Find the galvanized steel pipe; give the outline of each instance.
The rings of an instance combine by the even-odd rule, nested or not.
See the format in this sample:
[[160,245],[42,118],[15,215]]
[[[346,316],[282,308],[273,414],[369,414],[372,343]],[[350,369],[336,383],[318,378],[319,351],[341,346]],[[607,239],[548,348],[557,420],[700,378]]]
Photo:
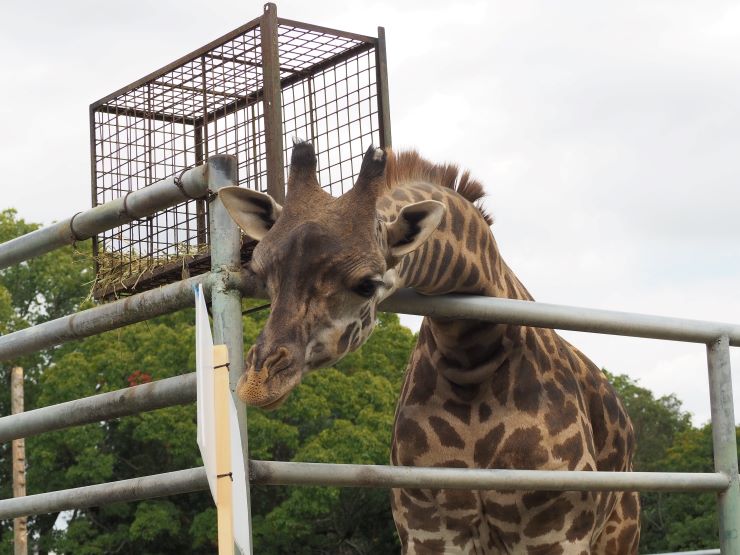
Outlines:
[[0,501],[0,520],[10,519],[20,516],[35,515],[90,507],[119,502],[128,502],[193,492],[209,489],[204,467],[190,469],[113,482],[10,499]]
[[395,466],[284,462],[252,460],[250,464],[250,480],[254,483],[272,485],[298,485],[360,487],[476,489],[566,491],[661,491],[684,492],[721,492],[726,490],[730,482],[728,477],[721,473],[608,472],[572,471],[505,470],[405,467]]
[[[237,407],[244,407],[235,392],[238,380],[244,372],[244,355],[242,305],[241,292],[230,285],[232,276],[241,270],[241,231],[226,209],[220,197],[214,196],[209,205],[209,221],[211,256],[211,290],[214,343],[226,345],[229,358],[229,386]],[[238,165],[236,157],[232,156],[210,156],[209,188],[216,193],[223,187],[238,185],[237,173]],[[243,449],[242,454],[244,466],[248,464],[247,410],[236,410],[237,422]],[[251,532],[251,504],[249,488],[247,483],[245,522],[241,523]],[[251,538],[249,545],[245,547],[248,555],[252,554]]]
[[380,305],[381,310],[401,313],[453,319],[472,319],[502,323],[567,330],[708,344],[721,336],[728,336],[730,346],[740,346],[740,325],[734,324],[666,317],[509,299],[464,295],[424,296],[410,289],[402,289]]
[[[316,486],[454,489],[493,489],[505,491],[522,490],[566,491],[662,491],[685,492],[720,492],[727,489],[730,480],[722,473],[675,473],[506,470],[487,470],[448,468],[395,467],[391,466],[284,462],[251,460],[250,465],[250,481],[255,484]],[[206,490],[208,486],[204,467],[97,485],[0,501],[0,520],[22,516],[82,508],[123,501],[134,501],[156,497]]]
[[175,311],[188,306],[193,306],[194,300],[193,287],[197,284],[203,284],[209,290],[209,274],[203,274],[189,279],[167,285],[57,319],[53,320],[0,337],[0,360],[8,360],[72,340],[80,339]]
[[[74,216],[6,242],[0,245],[0,270],[31,258],[47,253],[60,247],[90,238],[94,235],[152,214],[180,203],[191,198],[202,197],[208,193],[207,179],[208,175],[208,165],[201,165],[183,173],[181,178],[170,177],[101,205],[79,213]],[[176,185],[176,179],[181,186]]]
[[211,273],[207,273],[85,310],[74,314],[53,320],[0,337],[0,361],[11,359],[69,341],[80,339],[190,307],[194,306],[194,292],[193,287],[197,284],[203,284],[205,295],[209,295],[214,278],[221,284],[238,284],[240,290],[251,296],[259,297],[264,296],[261,285],[252,273],[244,271],[234,272],[223,271],[215,278]]
[[710,398],[714,463],[715,470],[728,476],[730,480],[729,487],[718,495],[719,532],[720,548],[723,555],[740,555],[740,484],[738,478],[738,454],[736,436],[729,345],[727,336],[721,336],[707,346],[707,352]]
[[[399,291],[381,304],[380,310],[445,318],[462,318],[588,332],[701,343],[710,343],[720,336],[727,336],[730,346],[740,346],[740,325],[647,315],[489,297],[454,295],[431,297],[421,295],[409,289]],[[193,304],[192,286],[201,282],[209,293],[213,276],[205,274],[58,319],[0,337],[0,360],[6,360],[68,341],[82,338],[174,311]],[[246,297],[265,297],[264,290],[254,275],[246,271],[235,272],[224,269],[216,278],[221,288],[238,288]]]
[[196,398],[196,383],[195,372],[127,388],[66,402],[0,418],[0,443],[36,435],[42,433],[145,412],[175,405],[180,405],[194,402]]

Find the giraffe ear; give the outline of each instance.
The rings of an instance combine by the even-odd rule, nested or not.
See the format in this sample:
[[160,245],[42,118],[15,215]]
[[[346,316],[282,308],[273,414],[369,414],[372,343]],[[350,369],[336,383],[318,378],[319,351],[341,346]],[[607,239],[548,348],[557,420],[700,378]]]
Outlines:
[[402,208],[395,220],[387,225],[389,250],[391,255],[396,258],[406,255],[421,246],[439,226],[446,212],[446,206],[440,202],[432,200],[427,200],[407,205]]
[[270,195],[256,191],[235,186],[220,188],[218,194],[229,214],[244,232],[247,236],[259,242],[271,228],[282,212],[282,206],[275,201]]

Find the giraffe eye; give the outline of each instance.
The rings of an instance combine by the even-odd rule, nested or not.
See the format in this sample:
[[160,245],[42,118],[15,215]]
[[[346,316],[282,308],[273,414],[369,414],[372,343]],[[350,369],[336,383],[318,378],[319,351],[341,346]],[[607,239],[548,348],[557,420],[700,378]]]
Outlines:
[[354,292],[363,297],[368,298],[372,297],[375,293],[380,285],[383,283],[379,280],[371,278],[366,278],[358,283],[353,289]]

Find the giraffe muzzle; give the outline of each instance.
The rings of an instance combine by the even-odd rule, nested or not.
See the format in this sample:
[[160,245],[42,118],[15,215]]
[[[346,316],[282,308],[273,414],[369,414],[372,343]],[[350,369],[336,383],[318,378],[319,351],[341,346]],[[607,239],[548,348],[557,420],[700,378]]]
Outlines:
[[283,404],[293,389],[300,383],[302,376],[302,369],[295,361],[286,347],[280,347],[270,354],[261,362],[258,357],[256,346],[252,346],[246,358],[246,371],[239,379],[236,390],[238,397],[249,406],[258,407],[268,410],[274,410]]

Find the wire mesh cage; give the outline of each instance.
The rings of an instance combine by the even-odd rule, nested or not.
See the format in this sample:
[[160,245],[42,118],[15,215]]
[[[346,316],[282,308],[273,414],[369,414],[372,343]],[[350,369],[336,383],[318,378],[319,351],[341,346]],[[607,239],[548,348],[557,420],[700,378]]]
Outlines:
[[[205,163],[212,154],[235,154],[238,158],[238,184],[283,198],[289,148],[293,137],[312,140],[318,155],[319,183],[335,196],[350,188],[358,172],[363,152],[371,144],[391,146],[383,28],[375,38],[278,18],[274,4],[267,4],[262,16],[128,86],[90,105],[93,207]],[[194,198],[142,220],[138,220],[94,237],[93,247],[97,277],[93,292],[98,299],[134,293],[205,271],[210,267],[207,200]],[[248,259],[251,245],[244,243],[243,258]]]

